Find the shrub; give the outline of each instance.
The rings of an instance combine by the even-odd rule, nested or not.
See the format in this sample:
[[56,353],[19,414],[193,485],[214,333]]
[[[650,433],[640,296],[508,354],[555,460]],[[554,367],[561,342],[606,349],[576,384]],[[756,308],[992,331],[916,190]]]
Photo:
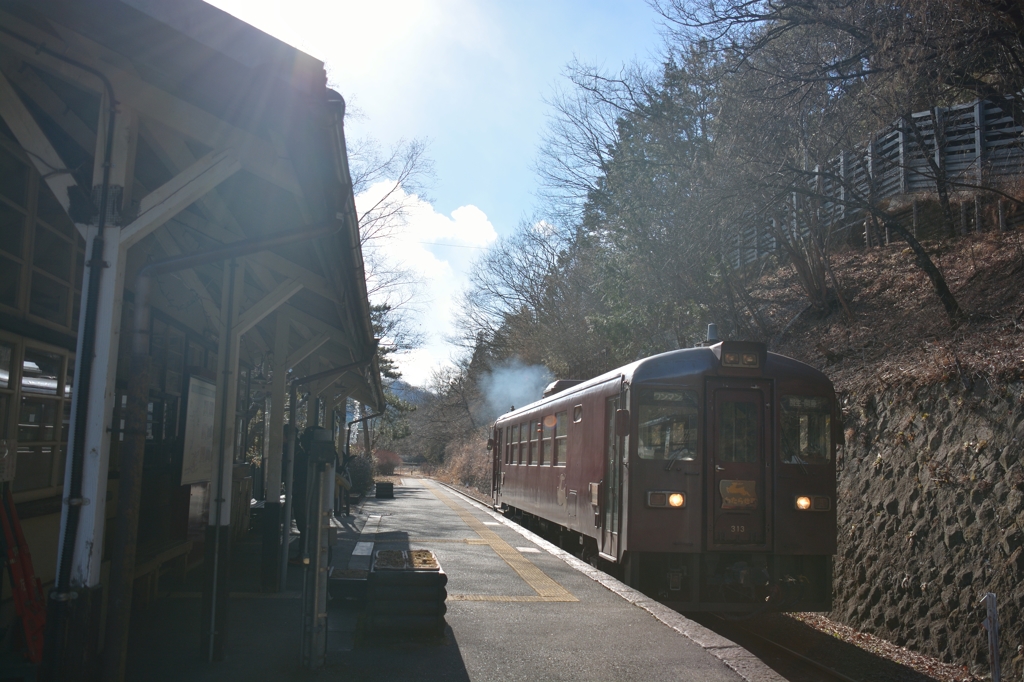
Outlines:
[[401,463],[401,457],[396,453],[389,450],[378,450],[374,452],[374,472],[376,475],[387,476],[393,475],[397,466]]
[[362,456],[356,456],[349,460],[348,469],[352,484],[351,494],[358,495],[366,492],[373,486],[373,467],[369,457]]
[[486,448],[486,436],[473,436],[463,441],[450,444],[446,449],[444,461],[434,473],[439,479],[449,483],[455,484],[475,489],[485,494],[490,494],[492,473],[491,468],[491,457]]

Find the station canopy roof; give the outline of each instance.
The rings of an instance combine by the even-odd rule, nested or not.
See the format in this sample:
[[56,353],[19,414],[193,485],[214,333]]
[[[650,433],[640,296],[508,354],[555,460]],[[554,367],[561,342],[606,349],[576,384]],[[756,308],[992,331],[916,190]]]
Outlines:
[[[242,314],[274,293],[301,284],[301,289],[242,338],[241,358],[254,363],[275,352],[277,334],[284,330],[289,355],[306,357],[293,371],[299,376],[373,358],[375,345],[343,130],[344,100],[327,87],[324,63],[199,0],[0,0],[0,68],[81,188],[100,184],[93,176],[103,87],[99,79],[41,52],[8,32],[100,70],[111,81],[119,109],[136,115],[134,182],[126,188],[122,224],[131,222],[149,194],[190,169],[207,168],[219,178],[213,187],[130,249],[125,281],[130,289],[135,271],[145,262],[203,250],[235,241],[328,224],[337,227],[330,235],[238,259],[245,267]],[[225,263],[218,263],[162,279],[154,298],[155,306],[213,341],[217,337]],[[342,375],[332,389],[380,409],[384,403],[376,361],[364,371]],[[1,121],[0,133],[10,134]]]

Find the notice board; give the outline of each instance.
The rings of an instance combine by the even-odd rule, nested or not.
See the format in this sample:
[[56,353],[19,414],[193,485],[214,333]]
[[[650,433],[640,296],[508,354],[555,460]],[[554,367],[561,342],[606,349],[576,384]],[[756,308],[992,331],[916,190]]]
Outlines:
[[214,456],[214,419],[216,403],[216,387],[214,383],[193,375],[189,380],[184,437],[184,446],[181,485],[210,481]]

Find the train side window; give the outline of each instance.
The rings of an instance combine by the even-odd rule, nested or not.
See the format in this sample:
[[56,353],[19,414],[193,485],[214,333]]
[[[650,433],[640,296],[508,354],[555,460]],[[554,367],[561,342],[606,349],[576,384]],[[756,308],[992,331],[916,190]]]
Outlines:
[[538,464],[540,443],[539,438],[541,431],[541,424],[539,420],[531,420],[529,427],[529,437],[528,460],[528,465],[533,465]]
[[568,420],[566,410],[555,414],[555,422],[552,452],[552,466],[566,466],[567,424]]
[[825,465],[831,460],[831,405],[828,398],[784,395],[781,401],[781,455],[783,463],[794,464]]
[[579,423],[582,421],[583,413],[583,409],[582,405],[575,405],[573,411],[573,423]]
[[516,442],[519,438],[519,434],[517,432],[520,428],[514,424],[508,428],[509,435],[508,440],[505,446],[505,464],[515,464],[515,462]]
[[639,399],[639,415],[638,454],[641,459],[646,459],[690,462],[695,461],[698,450],[698,404],[696,391],[675,389],[641,389]]
[[543,420],[543,426],[541,458],[540,464],[547,464],[554,465],[556,457],[555,452],[555,430],[557,419],[555,415],[546,415]]
[[528,451],[528,439],[529,427],[528,423],[521,423],[519,429],[519,453],[518,464],[527,464],[529,456]]

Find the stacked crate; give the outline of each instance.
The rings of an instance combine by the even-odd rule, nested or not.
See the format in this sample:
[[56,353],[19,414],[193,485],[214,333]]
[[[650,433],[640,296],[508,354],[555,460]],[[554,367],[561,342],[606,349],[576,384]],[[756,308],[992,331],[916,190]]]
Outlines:
[[364,616],[364,628],[367,633],[395,633],[439,637],[443,635],[445,625],[447,577],[431,551],[425,550],[380,550],[375,553],[373,565],[368,579],[366,608]]

